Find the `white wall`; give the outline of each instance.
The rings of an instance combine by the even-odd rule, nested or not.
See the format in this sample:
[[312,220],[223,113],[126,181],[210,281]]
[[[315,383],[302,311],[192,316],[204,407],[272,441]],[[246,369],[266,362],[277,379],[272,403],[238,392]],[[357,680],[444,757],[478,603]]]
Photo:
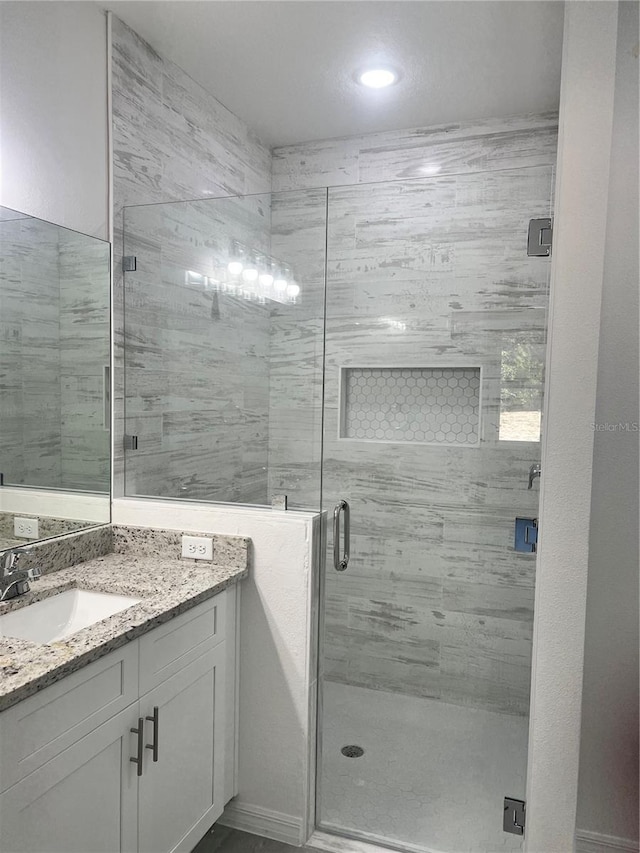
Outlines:
[[314,657],[315,611],[311,604],[317,569],[318,517],[311,513],[283,512],[218,505],[127,499],[113,501],[113,523],[245,536],[252,539],[250,577],[241,583],[240,646],[239,795],[225,813],[222,821],[297,845],[306,839],[310,792],[308,783],[313,774],[313,751],[315,747],[315,721],[309,711],[315,694],[316,670]]
[[0,512],[17,513],[23,513],[31,515],[41,515],[73,520],[80,519],[97,523],[109,523],[110,517],[109,495],[104,494],[76,493],[69,491],[39,490],[35,489],[6,486],[0,490]]
[[104,239],[107,235],[107,66],[106,17],[98,5],[92,3],[2,2],[0,6],[0,204]]
[[[594,434],[593,484],[592,492],[579,793],[577,826],[580,835],[589,839],[590,833],[638,840],[638,641],[638,434],[632,427],[640,421],[638,399],[638,241],[638,164],[639,158],[638,95],[638,61],[639,3],[624,2],[619,5],[618,42],[613,127],[596,410],[596,423],[602,428]],[[621,423],[632,425],[630,431],[610,428]]]
[[527,789],[528,812],[525,850],[540,853],[566,853],[573,850],[576,812],[591,491],[597,368],[614,88],[618,4],[606,2],[568,2],[565,13],[558,163],[547,374],[548,378],[541,481],[540,532],[537,566],[529,762]]

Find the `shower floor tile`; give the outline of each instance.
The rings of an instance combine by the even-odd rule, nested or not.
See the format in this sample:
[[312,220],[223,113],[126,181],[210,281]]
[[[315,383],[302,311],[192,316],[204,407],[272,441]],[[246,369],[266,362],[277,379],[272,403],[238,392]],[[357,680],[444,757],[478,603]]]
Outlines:
[[[505,795],[524,799],[528,732],[528,719],[421,698],[326,682],[324,686],[322,741],[323,756],[320,825],[325,830],[356,834],[375,843],[395,845],[411,851],[442,851],[446,853],[515,853],[523,849],[520,837],[502,831],[502,803]],[[365,754],[359,758],[345,758],[340,751],[345,744],[362,746]]]

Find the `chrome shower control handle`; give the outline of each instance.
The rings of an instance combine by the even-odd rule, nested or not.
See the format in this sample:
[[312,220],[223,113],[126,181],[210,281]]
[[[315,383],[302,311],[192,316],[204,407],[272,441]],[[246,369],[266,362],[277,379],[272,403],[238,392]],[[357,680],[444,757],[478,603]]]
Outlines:
[[532,489],[534,479],[541,477],[541,467],[540,463],[535,463],[529,468],[528,485],[528,490]]

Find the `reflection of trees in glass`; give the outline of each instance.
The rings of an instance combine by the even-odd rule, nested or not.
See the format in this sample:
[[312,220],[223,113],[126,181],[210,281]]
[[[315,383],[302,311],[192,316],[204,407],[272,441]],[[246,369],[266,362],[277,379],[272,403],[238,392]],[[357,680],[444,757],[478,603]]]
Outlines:
[[515,338],[505,338],[501,355],[501,409],[508,411],[540,411],[544,372],[544,362],[540,355],[543,348],[538,344],[524,342]]

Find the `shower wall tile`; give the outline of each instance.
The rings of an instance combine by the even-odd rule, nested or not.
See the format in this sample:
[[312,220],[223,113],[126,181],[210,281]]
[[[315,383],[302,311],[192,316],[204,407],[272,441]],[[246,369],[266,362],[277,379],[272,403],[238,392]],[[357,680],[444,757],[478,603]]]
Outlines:
[[462,582],[445,579],[442,585],[442,605],[445,610],[470,614],[522,621],[533,621],[533,588],[524,588],[520,586],[512,586]]
[[231,112],[176,65],[160,55],[131,29],[114,16],[113,23],[113,94],[115,175],[119,206],[270,191],[271,154],[245,123]]
[[[351,504],[351,560],[346,574],[333,572],[331,532],[327,552],[324,672],[332,680],[520,715],[528,714],[535,558],[513,550],[513,517],[537,514],[537,490],[526,490],[526,471],[541,453],[538,441],[499,441],[503,386],[503,359],[520,348],[544,358],[550,263],[525,256],[528,218],[550,214],[558,117],[550,114],[292,146],[274,151],[274,190],[337,184],[329,190],[323,492],[325,509],[342,497]],[[453,365],[482,367],[481,430],[479,447],[420,447],[340,439],[340,373],[349,366],[434,368]],[[321,399],[308,396],[305,411],[294,419],[299,436],[286,418],[272,420],[269,466],[295,477],[301,500],[306,480],[305,438],[316,441]],[[313,336],[313,319],[300,315],[297,323],[282,323],[274,340],[286,355],[279,364],[278,388],[302,403],[298,386],[309,373],[299,366],[295,348]],[[288,246],[309,238],[302,202],[283,213],[282,239]],[[291,419],[296,407],[282,408]]]
[[273,191],[325,186],[339,186],[467,172],[480,172],[554,164],[556,155],[558,118],[556,112],[542,115],[517,116],[506,119],[453,123],[447,125],[385,132],[364,136],[308,142],[277,148],[273,152]]
[[268,472],[270,494],[287,494],[291,508],[318,510],[320,505],[322,422],[324,316],[324,288],[327,190],[321,189],[272,194],[271,221],[271,243],[273,256],[286,258],[302,290],[295,305],[279,306],[271,313],[269,349],[269,439]]
[[[124,334],[122,261],[123,249],[123,206],[271,191],[271,153],[246,125],[177,66],[164,58],[114,15],[113,34],[114,252],[114,324],[115,496],[124,494]],[[229,500],[221,495],[233,477],[227,464],[218,482],[212,473],[232,444],[231,437],[212,448],[201,436],[190,452],[164,452],[141,462],[131,461],[131,488],[135,493],[146,487],[150,493]],[[138,254],[139,281],[147,287],[137,294],[126,348],[142,369],[147,357],[158,362],[167,345],[158,332],[166,317],[189,321],[181,309],[182,299],[168,296],[177,279],[163,283],[158,267],[159,237],[151,227],[138,238],[134,250],[129,239],[126,254]],[[195,414],[205,398],[204,386],[215,387],[211,364],[200,364],[201,353],[194,344],[190,372],[186,373],[186,354],[173,366],[177,388],[196,373],[199,389],[190,407]],[[266,493],[264,459],[252,451],[252,460],[244,459],[237,489],[242,496]],[[185,262],[194,244],[175,240],[173,258],[167,248],[162,259],[166,267],[189,269]],[[151,378],[147,404],[154,385],[160,396],[168,391],[161,371]],[[230,433],[237,428],[251,430],[250,424],[240,425],[232,419],[226,424]],[[232,406],[238,406],[231,389],[219,393]],[[202,254],[208,233],[202,231],[196,253]],[[266,448],[266,437],[256,436],[256,446]],[[154,299],[155,290],[164,288],[164,292]],[[213,304],[203,306],[211,314]],[[181,405],[189,408],[183,396]]]

